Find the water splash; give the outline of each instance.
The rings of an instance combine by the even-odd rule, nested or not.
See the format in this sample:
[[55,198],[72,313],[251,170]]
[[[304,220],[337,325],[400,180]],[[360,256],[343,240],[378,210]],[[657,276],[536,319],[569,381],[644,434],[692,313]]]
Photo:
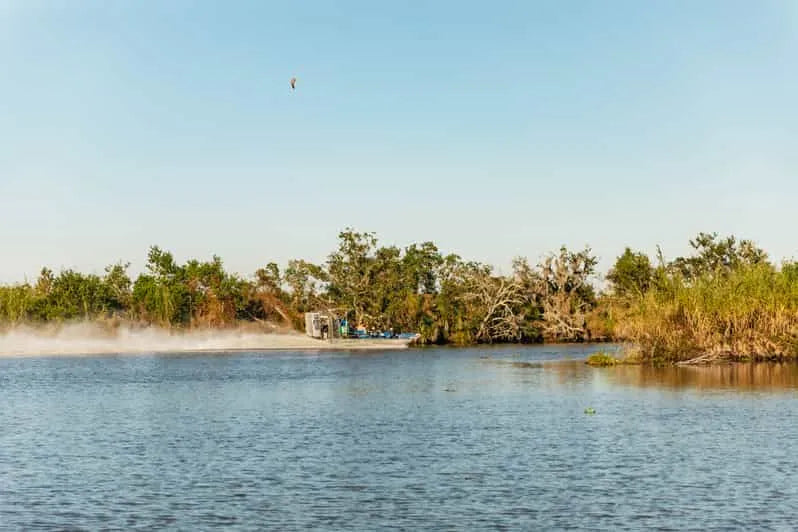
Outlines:
[[185,332],[171,331],[156,327],[141,327],[123,326],[109,327],[92,323],[75,323],[63,325],[39,327],[21,326],[0,332],[0,356],[13,356],[103,354],[120,353],[124,354],[216,350],[262,349],[313,349],[321,347],[318,341],[292,331],[245,328],[231,329],[207,329]]

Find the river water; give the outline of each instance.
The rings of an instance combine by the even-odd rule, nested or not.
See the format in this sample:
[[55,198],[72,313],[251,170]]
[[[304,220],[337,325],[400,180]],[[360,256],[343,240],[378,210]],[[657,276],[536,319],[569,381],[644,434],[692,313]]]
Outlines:
[[768,365],[697,368],[589,368],[580,361],[596,346],[557,346],[417,349],[395,352],[255,352],[0,359],[0,527],[11,529],[222,529],[227,530],[358,529],[650,529],[792,529],[798,521],[798,366]]

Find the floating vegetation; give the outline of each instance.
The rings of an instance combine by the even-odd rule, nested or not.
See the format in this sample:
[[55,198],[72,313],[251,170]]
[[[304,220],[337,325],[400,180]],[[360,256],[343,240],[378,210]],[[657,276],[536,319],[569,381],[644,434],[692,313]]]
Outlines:
[[602,367],[613,366],[622,363],[622,361],[615,358],[608,353],[604,352],[597,352],[592,354],[587,358],[586,363],[591,366]]

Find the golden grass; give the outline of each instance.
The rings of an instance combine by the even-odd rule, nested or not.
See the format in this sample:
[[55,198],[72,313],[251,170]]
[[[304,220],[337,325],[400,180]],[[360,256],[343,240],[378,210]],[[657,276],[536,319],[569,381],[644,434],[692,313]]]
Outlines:
[[798,280],[767,265],[760,265],[739,269],[723,275],[707,275],[690,282],[676,276],[662,279],[658,286],[645,294],[626,302],[616,325],[616,336],[632,342],[639,348],[641,357],[648,361],[680,362],[701,357],[707,361],[721,359],[744,359],[757,360],[798,358]]

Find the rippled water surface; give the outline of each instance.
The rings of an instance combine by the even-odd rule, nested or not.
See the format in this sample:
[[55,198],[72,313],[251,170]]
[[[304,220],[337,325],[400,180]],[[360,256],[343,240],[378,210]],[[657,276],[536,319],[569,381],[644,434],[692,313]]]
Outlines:
[[580,362],[591,346],[517,347],[358,353],[306,353],[290,352],[0,359],[0,526],[12,529],[301,529],[542,529],[578,527],[592,529],[792,529],[798,521],[798,366],[731,366],[708,368],[590,368]]

